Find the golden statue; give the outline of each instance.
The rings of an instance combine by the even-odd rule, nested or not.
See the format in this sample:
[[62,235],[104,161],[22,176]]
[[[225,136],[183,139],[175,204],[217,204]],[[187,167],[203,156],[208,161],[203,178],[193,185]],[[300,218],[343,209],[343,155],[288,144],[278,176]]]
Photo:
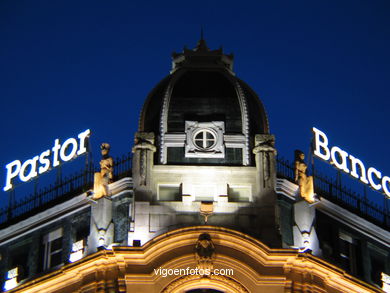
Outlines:
[[94,178],[94,192],[93,199],[98,199],[105,196],[109,196],[110,193],[107,185],[113,181],[113,172],[114,168],[113,167],[114,163],[113,158],[109,156],[110,146],[108,143],[101,143],[101,149],[102,159],[100,162],[100,172],[96,172]]
[[295,160],[294,164],[295,168],[294,176],[295,174],[295,181],[299,186],[299,192],[300,196],[310,203],[314,203],[315,201],[314,193],[313,178],[312,176],[307,176],[306,172],[307,170],[307,166],[304,161],[305,156],[303,152],[299,150],[295,150]]

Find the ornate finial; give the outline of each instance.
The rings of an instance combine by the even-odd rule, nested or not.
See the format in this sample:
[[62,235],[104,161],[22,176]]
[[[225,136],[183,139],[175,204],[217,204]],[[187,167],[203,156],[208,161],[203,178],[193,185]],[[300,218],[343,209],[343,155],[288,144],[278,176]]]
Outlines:
[[233,55],[231,54],[228,55],[223,53],[222,49],[218,49],[214,50],[209,49],[205,40],[204,31],[203,25],[200,29],[200,38],[198,41],[196,46],[192,49],[187,49],[185,46],[182,53],[173,52],[172,55],[173,61],[171,74],[179,68],[188,67],[193,67],[198,68],[202,67],[211,68],[221,68],[228,69],[233,75]]
[[193,50],[196,51],[209,51],[209,47],[208,49],[205,39],[204,41],[204,33],[203,26],[201,26],[200,36],[200,40],[199,40],[197,45],[195,49]]

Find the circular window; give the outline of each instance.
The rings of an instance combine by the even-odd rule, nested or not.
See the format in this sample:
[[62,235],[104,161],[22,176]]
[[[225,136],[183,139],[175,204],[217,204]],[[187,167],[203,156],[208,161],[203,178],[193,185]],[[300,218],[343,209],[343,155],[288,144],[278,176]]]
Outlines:
[[211,131],[207,129],[203,129],[196,132],[193,137],[194,137],[194,145],[200,149],[206,150],[210,149],[214,147],[217,141],[216,136],[216,134]]

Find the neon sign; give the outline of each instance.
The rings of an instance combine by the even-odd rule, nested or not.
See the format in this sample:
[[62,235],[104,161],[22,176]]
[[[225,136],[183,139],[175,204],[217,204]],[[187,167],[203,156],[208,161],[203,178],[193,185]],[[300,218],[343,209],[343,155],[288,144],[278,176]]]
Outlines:
[[370,186],[375,190],[379,191],[383,190],[386,196],[390,199],[390,176],[382,176],[382,173],[373,167],[366,168],[362,161],[338,147],[334,146],[330,148],[328,147],[329,141],[325,133],[314,127],[312,129],[314,136],[314,155],[326,161],[328,161],[337,168],[366,184]]
[[[91,131],[88,129],[78,135],[78,140],[75,138],[70,138],[66,140],[61,144],[59,139],[55,139],[53,147],[32,158],[27,160],[23,163],[19,160],[15,160],[4,166],[7,170],[6,183],[3,189],[5,191],[11,190],[13,187],[12,181],[17,175],[21,181],[26,182],[48,171],[53,167],[59,166],[61,162],[67,162],[87,152],[86,143],[87,138],[90,136]],[[40,165],[38,169],[38,161]]]

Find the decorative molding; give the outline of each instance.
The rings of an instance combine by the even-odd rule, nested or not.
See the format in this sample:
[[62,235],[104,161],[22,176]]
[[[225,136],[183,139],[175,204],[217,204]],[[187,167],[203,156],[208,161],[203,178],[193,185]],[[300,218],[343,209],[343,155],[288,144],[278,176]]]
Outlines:
[[[189,121],[185,121],[186,142],[185,147],[185,157],[190,158],[225,158],[225,152],[224,137],[225,127],[224,122],[220,121],[205,122]],[[213,137],[214,143],[208,148],[202,148],[196,144],[195,137],[203,131],[210,133]]]
[[231,134],[225,134],[224,137],[225,147],[228,148],[242,148],[244,151],[246,146],[245,139],[246,139],[244,135],[240,134],[233,135]]
[[172,79],[165,90],[164,97],[161,111],[160,124],[160,143],[159,141],[160,149],[160,163],[165,164],[167,159],[166,156],[166,148],[162,147],[165,145],[165,135],[167,132],[167,125],[168,111],[169,105],[172,89],[172,83],[173,85]]
[[316,206],[319,210],[338,221],[350,227],[357,232],[367,236],[375,241],[380,243],[385,246],[389,246],[390,232],[385,230],[347,210],[329,201],[322,197],[321,200]]
[[293,183],[286,179],[278,178],[276,180],[276,184],[275,191],[276,193],[284,195],[290,199],[293,200],[297,200],[297,195],[299,187],[297,184]]
[[[321,200],[315,204],[315,208],[329,216],[334,219],[350,227],[357,232],[367,236],[377,242],[385,246],[389,246],[390,232],[389,232],[349,211],[333,203],[322,197],[320,197]],[[296,201],[300,199],[297,196],[298,189],[298,185],[295,184],[285,179],[277,178],[276,191],[278,194],[282,194],[290,199]]]
[[[193,289],[202,289],[211,288],[224,292],[239,293],[258,292],[271,290],[282,292],[286,287],[301,288],[309,288],[316,292],[333,292],[337,293],[350,292],[381,292],[380,290],[349,275],[344,271],[327,262],[309,254],[298,252],[292,249],[271,249],[258,240],[240,232],[220,227],[203,225],[178,229],[156,236],[153,241],[149,241],[141,247],[112,247],[112,249],[101,250],[77,262],[66,265],[57,270],[20,285],[12,292],[80,292],[87,289],[95,291],[103,284],[115,284],[111,282],[121,281],[121,290],[141,292],[161,292],[165,293],[184,292]],[[159,275],[154,270],[159,267],[177,269],[196,266],[194,258],[194,245],[203,233],[209,234],[218,253],[215,258],[214,265],[219,268],[234,268],[234,276],[222,276],[213,274],[202,276],[196,274],[180,277]]]
[[245,166],[250,164],[250,151],[249,146],[250,148],[249,135],[249,118],[246,99],[244,92],[241,87],[238,81],[236,79],[235,81],[235,85],[237,90],[242,116],[242,131],[244,135],[245,139],[245,148],[243,154],[243,163]]
[[184,133],[178,133],[180,134],[174,133],[165,133],[164,138],[164,144],[162,147],[166,148],[169,147],[183,147],[185,146],[186,136]]
[[[2,229],[0,239],[2,245],[9,243],[9,242],[27,235],[34,231],[58,221],[63,218],[69,217],[70,215],[75,214],[85,209],[90,209],[90,204],[87,193],[82,193],[82,194],[75,196],[71,199],[28,218],[6,228]],[[129,192],[133,185],[132,182],[132,178],[127,177],[109,184],[109,187],[112,192],[112,198],[119,196],[125,192]]]

